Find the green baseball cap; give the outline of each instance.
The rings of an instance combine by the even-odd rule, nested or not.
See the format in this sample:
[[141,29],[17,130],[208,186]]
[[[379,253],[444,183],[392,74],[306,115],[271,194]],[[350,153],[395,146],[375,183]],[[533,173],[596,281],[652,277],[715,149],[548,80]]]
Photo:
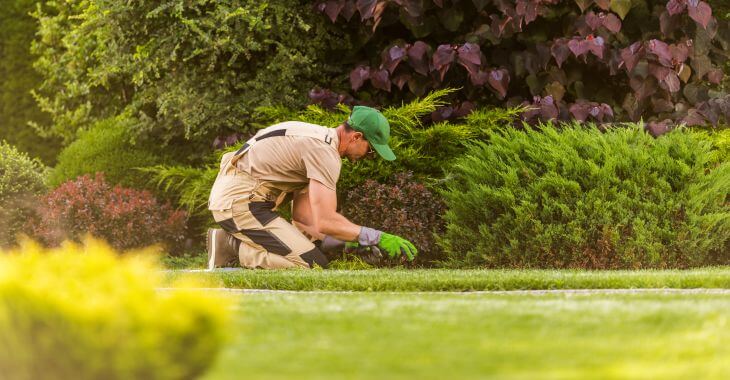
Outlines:
[[364,106],[354,106],[353,110],[347,122],[347,124],[355,130],[363,133],[368,142],[372,145],[373,149],[385,160],[392,161],[396,159],[395,155],[388,144],[390,136],[390,127],[386,118],[376,109]]

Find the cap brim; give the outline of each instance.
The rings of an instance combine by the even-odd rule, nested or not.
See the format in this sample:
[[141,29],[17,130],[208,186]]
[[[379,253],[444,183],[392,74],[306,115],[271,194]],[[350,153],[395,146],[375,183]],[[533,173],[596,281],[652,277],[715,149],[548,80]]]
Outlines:
[[385,144],[371,144],[375,151],[384,159],[388,161],[393,161],[397,158],[393,152],[389,146]]

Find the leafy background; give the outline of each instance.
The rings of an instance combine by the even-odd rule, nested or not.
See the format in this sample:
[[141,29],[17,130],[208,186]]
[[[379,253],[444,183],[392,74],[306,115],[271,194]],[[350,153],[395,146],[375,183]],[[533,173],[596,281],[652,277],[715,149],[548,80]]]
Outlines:
[[[167,202],[189,213],[185,249],[199,254],[205,229],[213,223],[204,206],[219,158],[263,127],[279,121],[300,120],[334,127],[346,119],[352,104],[378,106],[391,121],[398,162],[387,164],[381,161],[346,163],[338,187],[339,207],[349,216],[373,219],[366,209],[350,207],[365,187],[379,190],[381,201],[397,209],[402,220],[378,219],[383,226],[425,225],[409,237],[427,246],[431,258],[443,258],[448,247],[434,244],[432,233],[444,227],[441,208],[409,203],[409,191],[443,196],[442,192],[455,178],[454,166],[475,143],[491,144],[493,131],[509,128],[519,131],[577,121],[604,131],[635,126],[659,137],[683,124],[708,133],[696,135],[710,144],[706,159],[718,166],[728,158],[729,75],[730,5],[722,0],[266,0],[123,2],[98,0],[37,1],[3,0],[0,52],[0,139],[31,156],[21,160],[0,157],[11,172],[41,172],[46,194],[81,175],[103,173],[109,186],[151,191],[161,206]],[[398,173],[409,173],[411,186],[395,180]],[[658,152],[657,160],[667,160],[666,152]]]

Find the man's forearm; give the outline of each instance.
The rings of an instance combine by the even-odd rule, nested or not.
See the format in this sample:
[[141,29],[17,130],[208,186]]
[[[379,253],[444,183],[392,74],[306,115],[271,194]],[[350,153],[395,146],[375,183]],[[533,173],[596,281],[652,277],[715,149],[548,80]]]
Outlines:
[[334,213],[324,220],[320,221],[319,226],[319,232],[323,234],[328,235],[340,240],[347,241],[357,241],[361,230],[361,226],[355,224],[350,221],[339,213]]

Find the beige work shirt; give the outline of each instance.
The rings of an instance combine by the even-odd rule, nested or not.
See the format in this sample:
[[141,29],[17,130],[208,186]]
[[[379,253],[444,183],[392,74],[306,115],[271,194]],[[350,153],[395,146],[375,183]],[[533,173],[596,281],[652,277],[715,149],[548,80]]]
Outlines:
[[333,141],[329,144],[322,139],[295,135],[271,137],[257,142],[250,148],[249,152],[238,161],[237,166],[240,170],[250,173],[254,178],[275,182],[295,183],[308,184],[310,179],[315,179],[331,190],[335,190],[342,164],[341,158],[337,150],[339,139],[334,129],[302,122],[292,121],[277,124],[266,128],[258,132],[255,137],[264,135],[274,130],[286,129],[288,133],[320,134],[330,137]]
[[[291,121],[277,124],[261,130],[250,140],[250,148],[242,154],[232,152],[222,156],[221,169],[209,197],[209,210],[228,210],[235,200],[242,198],[266,200],[276,200],[277,205],[282,201],[285,194],[305,188],[311,179],[315,179],[331,190],[335,190],[342,164],[338,151],[339,139],[335,129],[307,123]],[[281,129],[286,133],[277,134]]]

